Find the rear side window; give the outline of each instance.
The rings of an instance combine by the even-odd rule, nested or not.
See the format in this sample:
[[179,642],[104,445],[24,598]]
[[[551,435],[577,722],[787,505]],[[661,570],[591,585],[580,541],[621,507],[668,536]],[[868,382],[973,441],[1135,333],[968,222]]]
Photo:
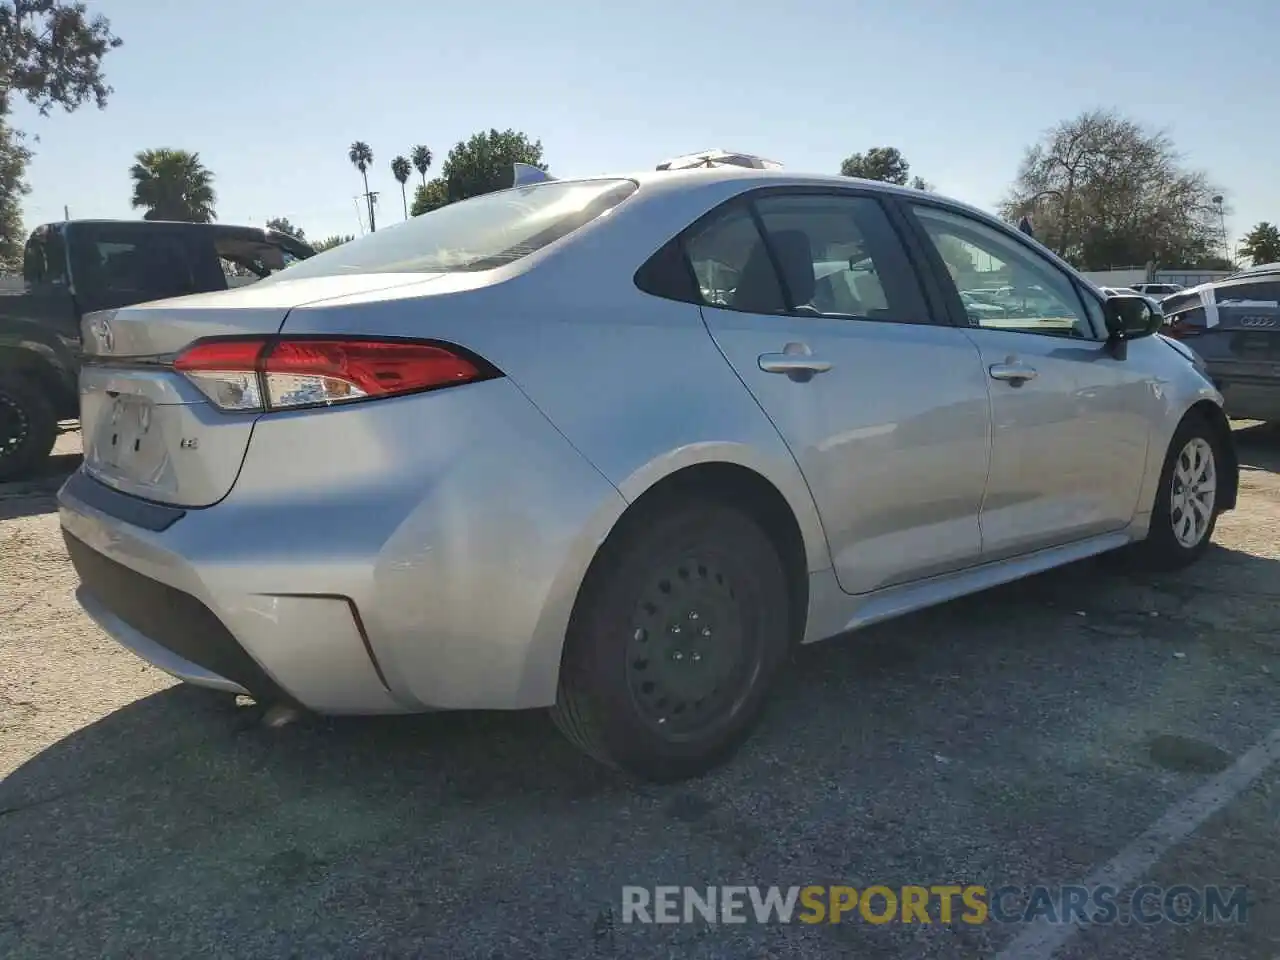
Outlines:
[[755,313],[789,312],[797,315],[904,322],[929,322],[929,316],[913,268],[883,208],[873,198],[822,194],[774,195],[753,202],[763,235],[747,204],[739,203],[686,240],[686,248],[704,304]]
[[786,307],[771,255],[747,204],[736,203],[685,239],[685,249],[696,278],[702,302],[707,305],[755,313],[782,313]]
[[916,276],[899,239],[878,200],[868,197],[821,195],[763,197],[756,206],[775,255],[794,312],[842,318],[902,322],[929,322],[929,317]]
[[554,181],[494,192],[443,207],[298,262],[266,281],[352,274],[470,272],[492,269],[510,264],[570,234],[609,211],[636,192],[637,185],[633,180]]
[[1280,296],[1280,284],[1274,279],[1269,282],[1265,281],[1258,283],[1239,283],[1217,288],[1215,292],[1215,300],[1220,303],[1227,303],[1234,301],[1276,303]]

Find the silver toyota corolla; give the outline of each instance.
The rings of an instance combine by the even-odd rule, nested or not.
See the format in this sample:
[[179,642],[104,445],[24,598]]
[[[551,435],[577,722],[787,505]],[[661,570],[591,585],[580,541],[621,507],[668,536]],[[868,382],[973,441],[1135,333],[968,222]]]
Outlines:
[[1235,505],[1238,466],[1221,398],[1186,348],[1161,336],[1142,297],[1105,298],[1038,243],[980,211],[933,195],[845,178],[726,167],[522,185],[452,205],[323,253],[250,287],[119,309],[86,318],[81,388],[85,463],[60,492],[61,520],[84,608],[112,637],[148,661],[188,682],[332,714],[551,707],[559,727],[588,753],[641,777],[666,781],[696,774],[727,757],[748,732],[791,648],[1118,547],[1159,568],[1185,565],[1206,551],[1218,513]]

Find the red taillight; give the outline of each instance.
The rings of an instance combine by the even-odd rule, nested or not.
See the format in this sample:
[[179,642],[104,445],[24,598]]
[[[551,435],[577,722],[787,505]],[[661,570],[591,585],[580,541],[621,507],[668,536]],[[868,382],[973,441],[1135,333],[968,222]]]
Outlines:
[[197,342],[174,359],[174,368],[185,375],[221,409],[247,411],[325,405],[411,393],[487,379],[495,372],[458,349],[438,344],[399,340],[301,338],[242,338]]
[[1179,340],[1204,334],[1206,328],[1203,320],[1186,314],[1168,317],[1162,328],[1161,332],[1170,337]]

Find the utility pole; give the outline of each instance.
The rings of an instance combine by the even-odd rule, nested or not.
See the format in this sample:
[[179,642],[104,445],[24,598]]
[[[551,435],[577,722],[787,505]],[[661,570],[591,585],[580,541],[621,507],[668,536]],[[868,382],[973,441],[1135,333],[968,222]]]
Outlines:
[[1224,257],[1230,261],[1231,256],[1231,251],[1229,245],[1225,223],[1224,202],[1224,197],[1221,195],[1216,195],[1212,198],[1212,202],[1216,209],[1220,219],[1222,239],[1222,245]]
[[370,191],[363,195],[366,200],[368,205],[369,227],[370,232],[376,232],[375,206],[379,191]]

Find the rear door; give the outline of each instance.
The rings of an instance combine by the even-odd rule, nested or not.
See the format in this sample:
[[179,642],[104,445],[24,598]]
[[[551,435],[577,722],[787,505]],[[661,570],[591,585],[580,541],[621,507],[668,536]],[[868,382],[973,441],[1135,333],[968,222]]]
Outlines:
[[[1157,400],[1154,381],[1138,364],[1118,359],[1107,349],[1099,300],[1023,237],[949,207],[918,202],[907,205],[928,247],[940,282],[945,285],[954,314],[980,352],[989,387],[993,427],[992,460],[981,519],[985,558],[997,560],[1121,529],[1131,522],[1137,506]],[[966,292],[1001,286],[1005,292],[990,300],[1002,309],[999,314],[975,311],[966,306]]]
[[961,330],[936,322],[902,239],[875,192],[767,190],[729,204],[694,229],[684,246],[701,286],[703,318],[714,340],[791,449],[815,497],[843,590],[858,594],[976,563],[982,551],[978,520],[987,471],[990,436],[986,379],[976,350]]

